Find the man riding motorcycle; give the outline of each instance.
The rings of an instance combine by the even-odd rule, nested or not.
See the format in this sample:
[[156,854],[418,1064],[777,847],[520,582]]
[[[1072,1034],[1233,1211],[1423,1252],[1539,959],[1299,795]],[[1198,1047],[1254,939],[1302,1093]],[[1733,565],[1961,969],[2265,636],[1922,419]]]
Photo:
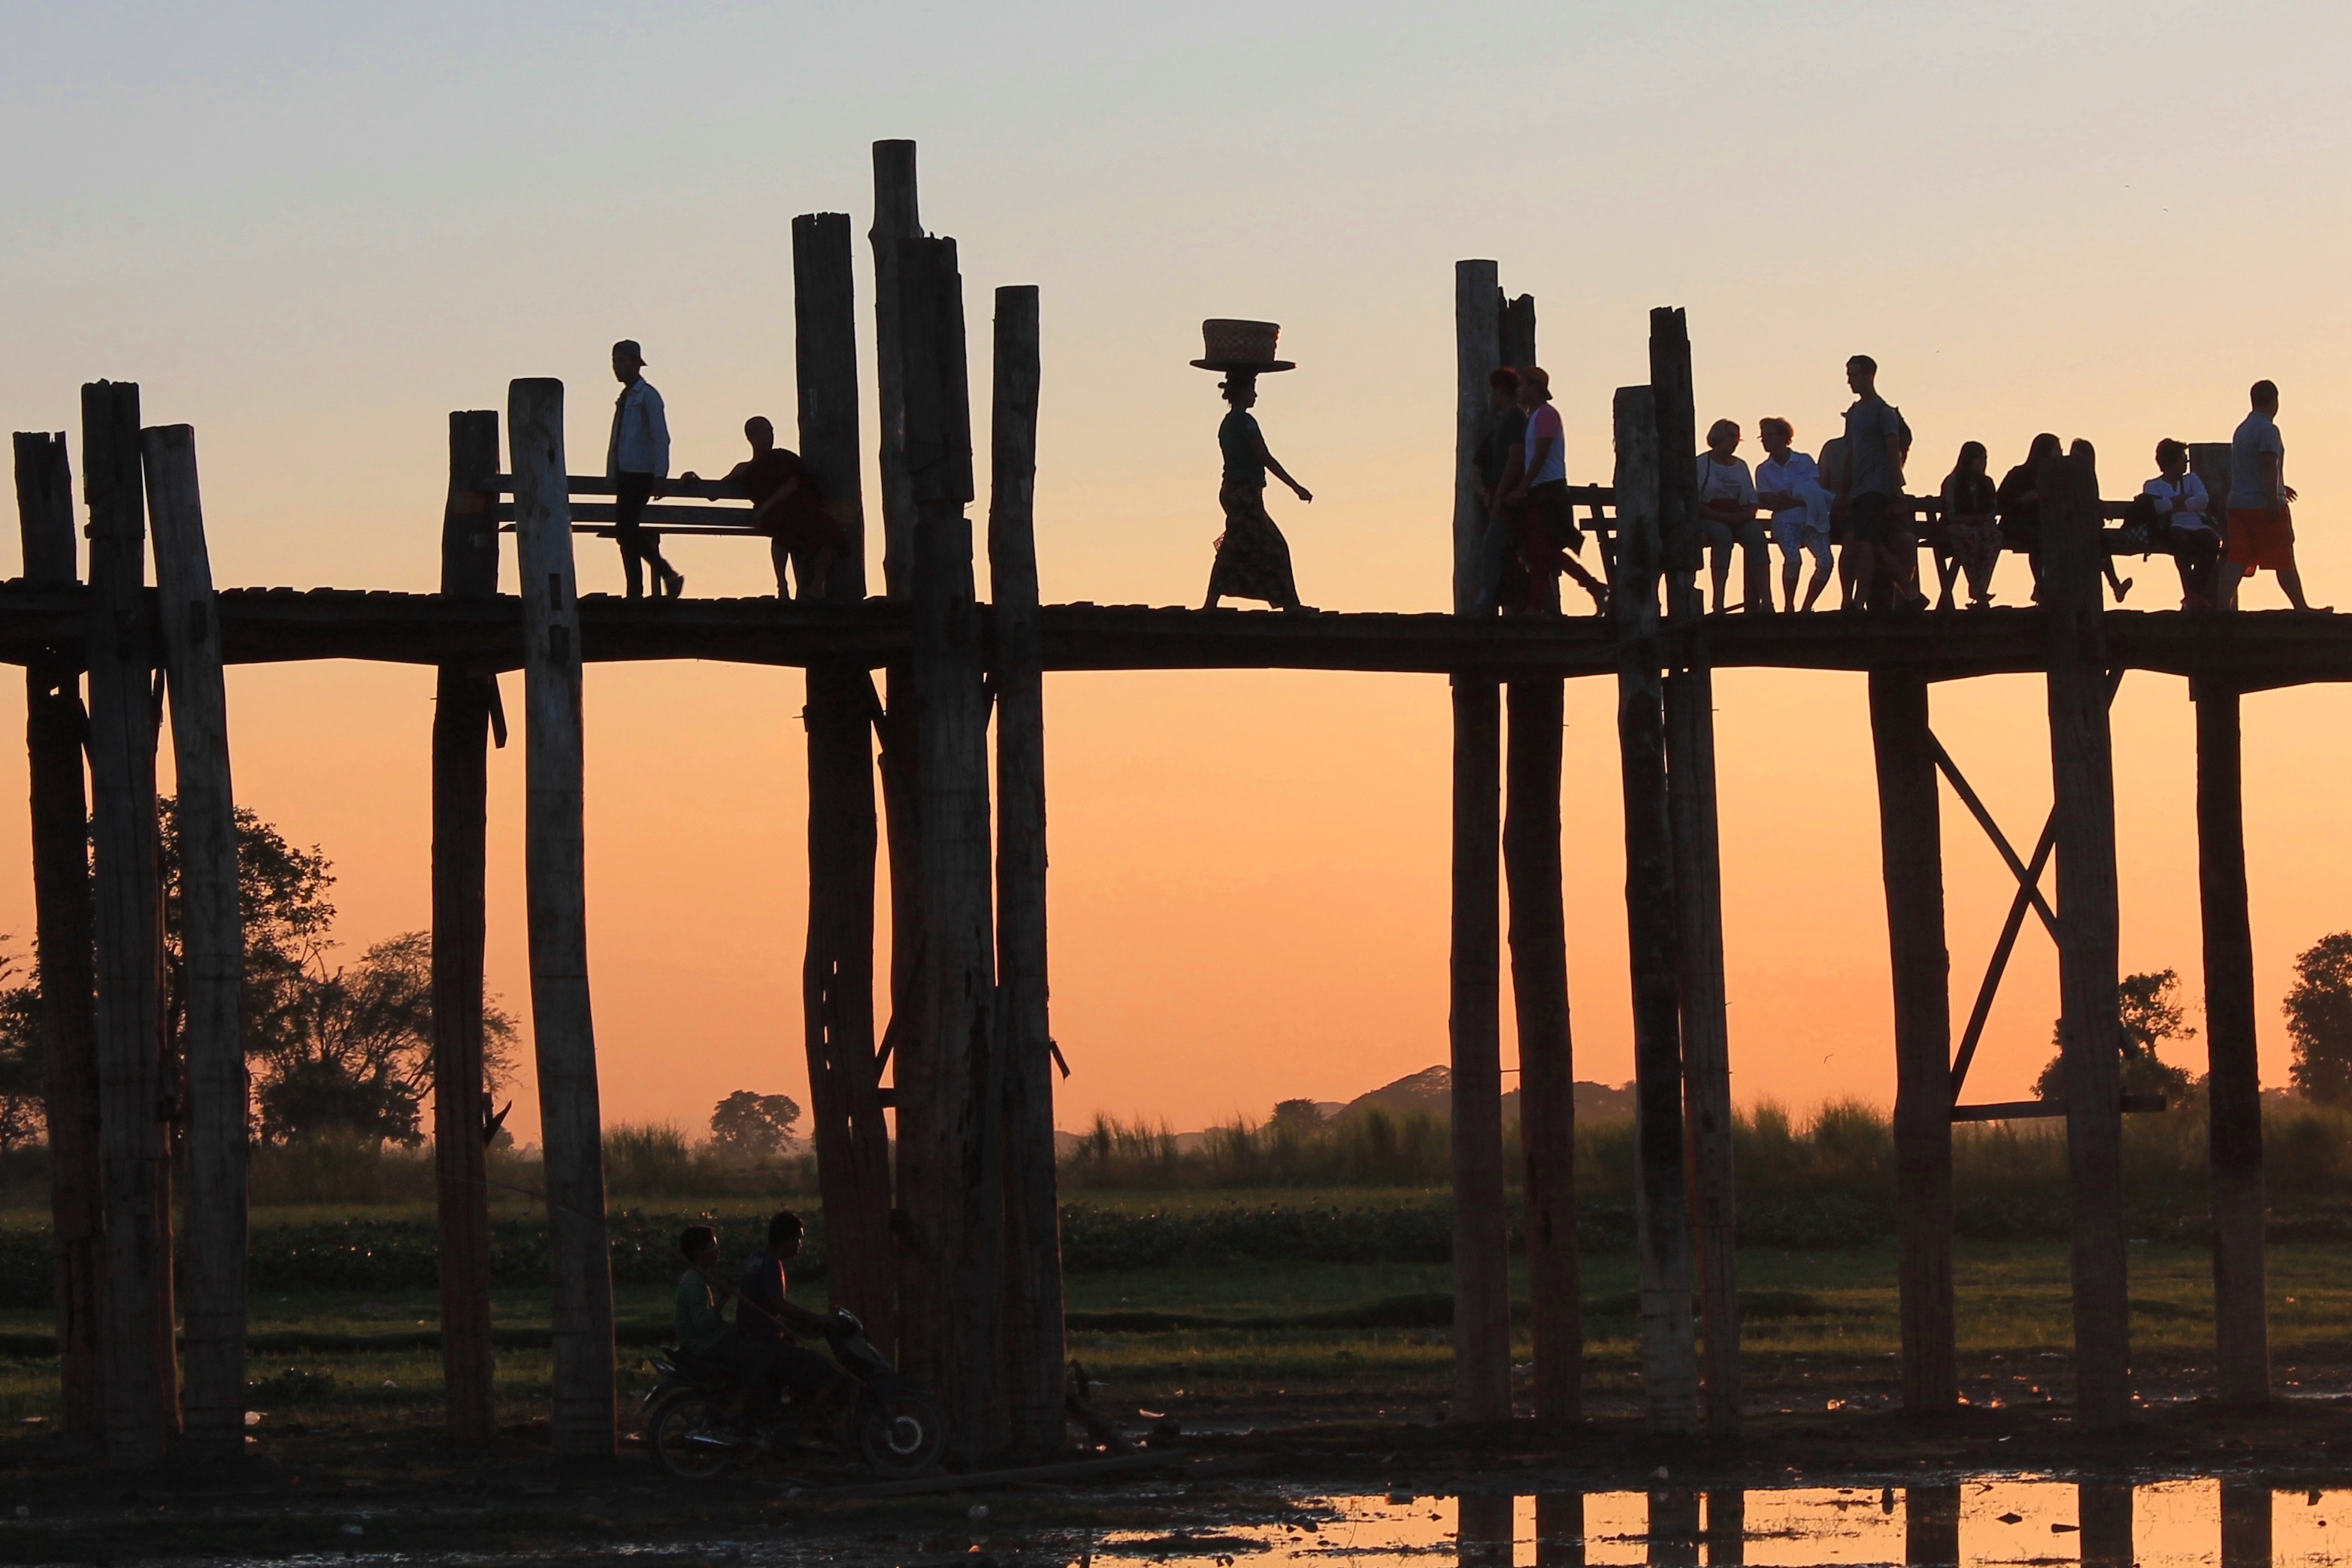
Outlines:
[[[679,1248],[690,1267],[679,1277],[674,1297],[674,1316],[680,1351],[696,1361],[724,1372],[743,1389],[745,1418],[756,1426],[774,1419],[781,1410],[782,1391],[789,1386],[804,1410],[803,1425],[835,1405],[849,1381],[832,1363],[793,1343],[787,1326],[822,1336],[831,1321],[786,1300],[783,1263],[799,1252],[805,1230],[798,1216],[786,1211],[770,1220],[768,1247],[752,1255],[740,1290],[716,1281],[721,1255],[716,1232],[709,1226],[690,1226],[680,1235]],[[730,1326],[719,1310],[719,1300],[727,1295],[738,1297],[736,1321]]]

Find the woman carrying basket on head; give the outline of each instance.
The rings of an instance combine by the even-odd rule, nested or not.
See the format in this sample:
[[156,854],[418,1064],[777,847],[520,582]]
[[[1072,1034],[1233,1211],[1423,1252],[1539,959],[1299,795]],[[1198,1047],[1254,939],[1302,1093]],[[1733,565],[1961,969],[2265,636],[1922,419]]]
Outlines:
[[1232,407],[1218,429],[1223,470],[1219,498],[1225,520],[1203,607],[1214,610],[1224,596],[1262,600],[1287,612],[1307,613],[1298,597],[1287,542],[1265,509],[1264,495],[1269,471],[1305,502],[1312,502],[1311,493],[1289,475],[1269,451],[1251,410],[1257,398],[1257,374],[1291,369],[1293,364],[1272,357],[1278,330],[1276,324],[1213,320],[1203,323],[1206,356],[1194,365],[1226,373],[1219,390]]

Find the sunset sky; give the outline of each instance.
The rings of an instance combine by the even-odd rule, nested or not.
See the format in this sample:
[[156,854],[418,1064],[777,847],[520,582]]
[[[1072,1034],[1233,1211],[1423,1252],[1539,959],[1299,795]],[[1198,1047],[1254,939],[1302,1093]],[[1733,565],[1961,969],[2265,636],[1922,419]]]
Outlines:
[[[574,469],[601,466],[614,338],[639,338],[669,409],[677,468],[723,469],[751,412],[793,429],[791,217],[822,209],[855,217],[871,458],[870,142],[917,139],[926,226],[960,241],[976,388],[984,387],[992,288],[1039,284],[1045,325],[1038,542],[1047,599],[1196,604],[1219,529],[1213,378],[1191,368],[1203,316],[1275,319],[1297,372],[1267,381],[1258,412],[1274,449],[1318,500],[1273,499],[1308,600],[1337,610],[1439,610],[1449,601],[1454,261],[1493,257],[1512,292],[1534,292],[1577,480],[1606,479],[1611,389],[1646,379],[1646,309],[1688,308],[1700,420],[1785,416],[1811,451],[1845,405],[1842,361],[1867,351],[1917,436],[1911,486],[1931,489],[1969,437],[2006,468],[2040,428],[2095,442],[2109,496],[2137,489],[2157,438],[2225,439],[2256,376],[2276,379],[2313,600],[2352,606],[2352,347],[2342,279],[2352,240],[2352,124],[2340,105],[2352,11],[2315,4],[1564,5],[1485,9],[1352,5],[12,6],[0,83],[11,216],[0,229],[1,413],[12,429],[74,429],[82,381],[137,380],[148,422],[196,425],[215,578],[226,584],[432,588],[451,408],[502,407],[510,377],[563,377]],[[1187,1128],[1293,1095],[1339,1100],[1445,1058],[1448,703],[1440,677],[1238,672],[1054,676],[1047,680],[1055,1030],[1073,1068],[1057,1120],[1141,1113]],[[799,672],[681,664],[591,668],[587,695],[590,955],[607,1119],[701,1121],[731,1089],[804,1093],[797,992],[805,895]],[[1891,1097],[1890,1003],[1863,679],[1729,671],[1716,681],[1732,1057],[1738,1098]],[[229,688],[238,798],[336,862],[345,951],[427,923],[429,670],[346,663],[233,670]],[[2315,688],[2247,700],[2247,826],[2265,1083],[2286,1076],[2276,1004],[2296,951],[2352,921],[2352,839],[2343,807],[2352,694]],[[2115,707],[2125,967],[2199,973],[2190,712],[2181,681],[2135,674]],[[1578,1077],[1631,1076],[1612,684],[1570,686],[1565,848]],[[2018,677],[1937,689],[1935,726],[2016,840],[2032,841],[2050,799],[2042,682]],[[490,987],[527,1018],[520,737],[492,761]],[[2020,1096],[2049,1052],[2055,960],[2029,929],[1969,1085],[1970,1099]],[[2011,891],[2000,862],[1948,795],[1945,820],[1955,1020],[1964,1017]],[[21,750],[0,746],[0,928],[27,951],[32,912]],[[767,591],[764,551],[696,539],[675,546],[693,595]],[[2170,565],[2131,562],[2134,608],[2178,602]],[[613,547],[581,540],[583,589],[618,591]],[[0,732],[18,733],[22,689],[0,681]],[[527,1078],[513,1124],[537,1136]]]

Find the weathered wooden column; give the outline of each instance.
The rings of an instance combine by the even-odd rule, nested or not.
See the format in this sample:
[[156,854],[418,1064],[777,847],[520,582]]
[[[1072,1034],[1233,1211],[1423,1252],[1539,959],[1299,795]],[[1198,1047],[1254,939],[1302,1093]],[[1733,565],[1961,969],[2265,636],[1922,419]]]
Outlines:
[[[436,1163],[441,1347],[447,1435],[460,1445],[486,1445],[497,1436],[495,1362],[490,1313],[490,1263],[487,1144],[492,1131],[484,1070],[487,813],[487,752],[497,690],[495,672],[454,663],[438,667],[432,737],[432,953]],[[449,476],[442,532],[440,592],[450,600],[483,601],[498,594],[499,538],[489,477],[499,468],[499,416],[495,410],[457,411],[448,416]]]
[[1904,1492],[1906,1563],[1919,1564],[1957,1564],[1960,1563],[1959,1527],[1962,1490],[1958,1483],[1906,1486]]
[[2191,684],[2196,710],[2197,811],[2209,1061],[2209,1122],[2217,1365],[2220,1395],[2231,1404],[2261,1404],[2271,1396],[2266,1314],[2265,1189],[2254,983],[2242,816],[2241,697],[2236,689],[2203,678]]
[[[37,975],[42,999],[46,1118],[56,1259],[55,1314],[60,1368],[60,1433],[75,1452],[97,1452],[106,1432],[100,1351],[104,1237],[89,827],[82,752],[89,723],[80,698],[81,648],[52,647],[28,664],[26,673],[28,770],[37,931]],[[63,434],[16,433],[14,450],[25,580],[29,587],[73,588],[79,584],[68,447]]]
[[2037,477],[2044,521],[2042,602],[2049,640],[2048,706],[2053,756],[2062,1013],[2061,1052],[2066,1097],[2072,1224],[2071,1261],[2078,1418],[2094,1426],[2119,1422],[2129,1412],[2129,1332],[2120,1148],[2120,1027],[2117,1010],[2118,922],[2113,774],[2101,595],[2099,499],[2094,466],[2084,456],[2046,459]]
[[153,538],[163,658],[168,676],[177,787],[175,818],[181,862],[181,921],[184,977],[186,1119],[185,1442],[191,1453],[216,1458],[241,1456],[245,1440],[249,1087],[241,1027],[244,942],[223,661],[201,503],[194,429],[184,425],[144,430],[142,451]]
[[1660,512],[1669,619],[1686,623],[1684,665],[1667,673],[1664,685],[1669,810],[1677,929],[1676,973],[1680,993],[1686,1131],[1704,1351],[1699,1366],[1708,1429],[1719,1434],[1737,1431],[1742,1408],[1736,1244],[1736,1212],[1711,671],[1697,574],[1702,554],[1696,521],[1696,436],[1686,317],[1678,307],[1651,311],[1650,366],[1659,430]]
[[[1508,1248],[1502,1154],[1499,1060],[1501,701],[1499,682],[1492,674],[1455,673],[1451,683],[1454,717],[1450,1005],[1455,1375],[1452,1415],[1465,1421],[1500,1421],[1511,1415]],[[1474,487],[1476,441],[1488,400],[1487,377],[1498,363],[1496,267],[1492,261],[1472,260],[1456,264],[1457,421],[1454,579],[1455,614],[1475,614],[1486,513]]]
[[[890,1234],[889,1131],[881,1100],[873,1011],[877,822],[871,727],[881,708],[867,668],[853,662],[813,665],[807,672],[809,919],[803,976],[804,1037],[811,1087],[811,1111],[825,1220],[827,1290],[833,1303],[855,1312],[887,1355],[896,1345],[896,1268]],[[847,538],[824,586],[827,602],[856,604],[866,595],[851,225],[846,214],[816,214],[794,218],[795,353],[801,453]]]
[[2273,1499],[2269,1482],[2260,1479],[2248,1481],[2225,1480],[2221,1487],[2220,1520],[2221,1568],[2272,1568],[2273,1562]]
[[120,1468],[147,1467],[159,1462],[178,1423],[168,1157],[160,1064],[162,957],[155,756],[157,717],[152,678],[155,656],[144,592],[145,532],[136,384],[98,382],[82,389],[85,493],[90,519],[89,759],[93,795],[96,996],[106,1236],[104,1365],[107,1458]]
[[569,1457],[608,1457],[615,1447],[615,1364],[598,1084],[588,970],[584,902],[583,764],[581,650],[563,430],[563,386],[551,377],[512,381],[508,413],[524,630],[527,780],[526,870],[534,1040],[540,1090],[553,1280],[553,1451]]
[[1930,730],[1927,681],[1916,670],[1879,669],[1869,675],[1869,702],[1876,764],[1884,882],[1893,982],[1896,1092],[1895,1131],[1896,1157],[1903,1398],[1906,1409],[1916,1413],[1949,1410],[1958,1399],[1953,1268],[1952,1086],[1948,985],[1942,876],[1938,785]]
[[1677,987],[1675,889],[1668,802],[1663,691],[1655,648],[1660,560],[1658,431],[1651,388],[1618,388],[1613,400],[1620,554],[1612,605],[1621,646],[1619,725],[1626,853],[1626,894],[1636,1078],[1636,1218],[1641,1302],[1640,1349],[1648,1421],[1655,1430],[1689,1434],[1698,1426],[1698,1393],[1685,1168],[1680,999]]
[[[1506,684],[1507,803],[1502,830],[1502,851],[1509,911],[1508,937],[1520,1078],[1519,1114],[1524,1171],[1523,1234],[1530,1294],[1535,1415],[1542,1420],[1572,1420],[1581,1416],[1581,1306],[1577,1240],[1572,1043],[1566,957],[1560,839],[1561,752],[1564,724],[1564,678],[1521,675]],[[1537,363],[1535,299],[1526,295],[1498,301],[1500,360],[1514,366]]]
[[971,526],[963,510],[973,496],[961,284],[952,239],[897,241],[908,469],[919,506],[914,580],[914,682],[919,700],[918,787],[923,932],[913,1026],[901,1031],[897,1054],[900,1206],[910,1223],[901,1257],[901,1363],[938,1391],[949,1417],[952,1450],[968,1464],[1009,1441],[996,1360],[1001,1281],[1003,1065],[997,1045],[983,626],[974,595]]
[[2081,1561],[2084,1568],[2135,1568],[2133,1514],[2133,1487],[2128,1483],[2105,1482],[2078,1484],[2078,1518]]
[[1045,727],[1034,512],[1035,449],[1041,377],[1038,289],[1030,285],[996,290],[989,551],[995,634],[992,678],[997,710],[999,1047],[1003,1059],[1004,1273],[1004,1382],[1013,1447],[1027,1454],[1059,1449],[1066,1433],[1064,1300],[1059,1250],[1049,1004]]
[[[881,140],[872,145],[876,200],[870,239],[877,286],[877,382],[880,427],[877,465],[884,534],[884,590],[892,600],[909,600],[913,590],[917,505],[908,463],[904,386],[904,337],[899,320],[901,291],[896,281],[897,241],[921,237],[914,142]],[[900,658],[885,667],[885,705],[875,719],[889,875],[891,945],[888,991],[891,1013],[878,1056],[887,1064],[917,1011],[912,989],[922,945],[922,880],[917,795],[919,699],[908,660]]]

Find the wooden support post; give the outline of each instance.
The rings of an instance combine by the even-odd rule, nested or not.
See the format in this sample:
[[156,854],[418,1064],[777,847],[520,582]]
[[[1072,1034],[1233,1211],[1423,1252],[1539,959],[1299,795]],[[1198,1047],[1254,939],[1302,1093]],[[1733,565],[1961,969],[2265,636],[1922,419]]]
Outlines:
[[203,521],[194,429],[184,425],[143,431],[142,452],[153,539],[163,659],[168,674],[176,775],[175,823],[181,863],[186,1113],[185,1440],[190,1453],[215,1458],[242,1456],[245,1441],[249,1086],[241,1028],[244,942],[224,672],[211,570]]
[[1508,687],[1507,813],[1502,832],[1510,904],[1509,938],[1520,1072],[1520,1117],[1525,1173],[1523,1226],[1531,1304],[1536,1416],[1549,1422],[1581,1417],[1582,1339],[1577,1231],[1573,1060],[1562,893],[1560,787],[1565,682],[1556,677],[1513,680]]
[[[485,669],[455,664],[438,666],[432,737],[431,877],[436,1172],[441,1343],[447,1435],[461,1446],[487,1445],[497,1433],[487,1150],[493,1131],[484,1071],[487,813],[487,752],[497,675]],[[488,479],[499,467],[499,414],[493,410],[451,412],[448,426],[449,474],[441,541],[441,593],[453,601],[488,601],[498,592],[499,538]]]
[[2101,594],[2098,495],[2094,467],[2085,456],[2048,458],[2037,476],[2044,521],[2042,605],[2049,639],[2048,708],[2051,729],[2056,839],[2061,994],[2061,1051],[2066,1094],[2072,1224],[2071,1260],[2079,1420],[2092,1426],[2114,1425],[2129,1410],[2129,1331],[2120,1146],[2120,1027],[2117,1010],[2118,926],[2113,773]]
[[1893,979],[1896,1087],[1895,1124],[1903,1396],[1906,1409],[1916,1414],[1952,1409],[1958,1398],[1955,1324],[1951,1111],[1954,1098],[1938,796],[1927,680],[1913,671],[1878,670],[1869,676],[1869,702],[1876,763],[1884,884]]
[[[1560,803],[1564,681],[1558,677],[1513,679],[1507,687],[1507,804],[1503,829],[1503,856],[1509,906],[1508,933],[1520,1074],[1519,1116],[1524,1165],[1523,1229],[1532,1314],[1535,1415],[1543,1420],[1568,1421],[1580,1417],[1581,1350],[1580,1289],[1576,1235],[1573,1068],[1561,886]],[[1534,297],[1502,298],[1498,292],[1497,329],[1501,361],[1514,366],[1538,363]]]
[[[37,926],[36,963],[42,1005],[46,1115],[56,1257],[55,1318],[60,1368],[60,1434],[77,1455],[99,1452],[105,1432],[101,1348],[104,1231],[92,942],[91,885],[83,747],[89,725],[80,697],[81,650],[57,647],[26,667],[28,773]],[[63,434],[17,433],[13,442],[25,579],[30,586],[71,586],[79,583],[68,449]]]
[[1701,1535],[1700,1492],[1678,1488],[1670,1489],[1654,1489],[1647,1493],[1647,1562],[1669,1568],[1699,1568]]
[[913,1025],[900,1032],[897,1053],[900,1205],[909,1222],[900,1287],[902,1364],[938,1391],[949,1418],[951,1449],[967,1464],[1001,1449],[1009,1439],[996,1366],[1003,1186],[1000,1160],[1002,1065],[996,1037],[987,725],[982,623],[974,597],[971,526],[963,510],[972,495],[964,327],[953,240],[899,240],[892,265],[899,291],[908,468],[919,506],[913,595],[922,945]]
[[[877,468],[885,539],[885,588],[890,599],[906,600],[912,595],[917,506],[908,464],[904,384],[904,334],[898,321],[902,291],[896,281],[897,241],[921,237],[916,173],[916,144],[910,141],[883,141],[874,143],[875,203],[871,241],[877,286],[877,372],[879,422]],[[900,658],[885,668],[886,707],[876,721],[889,871],[891,943],[889,983],[891,1014],[879,1055],[887,1064],[917,1010],[914,989],[922,944],[922,879],[917,798],[919,697],[908,661]]]
[[1585,1568],[1585,1495],[1581,1492],[1538,1492],[1535,1499],[1536,1568]]
[[2271,1396],[2266,1314],[2265,1189],[2254,983],[2242,816],[2241,697],[2235,689],[2201,679],[2191,686],[2196,709],[2197,802],[2210,1085],[2209,1121],[2218,1384],[2221,1399],[2231,1404],[2261,1404]]
[[1735,1485],[1707,1491],[1705,1495],[1704,1537],[1708,1568],[1745,1563],[1745,1490]]
[[[1501,703],[1499,683],[1490,675],[1456,675],[1452,689],[1454,721],[1450,1008],[1454,1310],[1454,1395],[1451,1412],[1457,1420],[1495,1422],[1511,1415],[1508,1240],[1505,1212],[1499,1062]],[[1486,513],[1474,485],[1476,441],[1487,403],[1487,378],[1499,361],[1495,263],[1465,260],[1456,265],[1457,393],[1457,481],[1455,489],[1454,582],[1456,614],[1475,614]]]
[[1683,1086],[1674,867],[1668,804],[1662,682],[1651,639],[1656,632],[1660,556],[1658,427],[1650,387],[1618,388],[1613,401],[1620,553],[1612,606],[1621,645],[1619,727],[1626,849],[1626,895],[1637,1095],[1636,1219],[1641,1303],[1640,1350],[1648,1421],[1655,1431],[1690,1434],[1698,1426],[1698,1395],[1684,1152]]
[[82,388],[85,492],[90,520],[89,758],[94,804],[96,1010],[106,1229],[104,1367],[107,1458],[118,1468],[142,1468],[160,1462],[178,1420],[166,1114],[160,1070],[162,952],[155,754],[157,715],[152,679],[155,655],[144,591],[145,541],[137,385],[99,382]]
[[511,382],[508,415],[517,526],[519,579],[524,613],[527,784],[526,866],[534,1042],[540,1088],[553,1280],[553,1401],[551,1446],[559,1456],[608,1458],[615,1448],[615,1363],[599,1099],[585,931],[581,651],[560,380],[527,378]]
[[[807,673],[809,914],[803,980],[804,1037],[827,1249],[827,1289],[833,1304],[856,1313],[873,1342],[887,1355],[896,1345],[896,1268],[889,1226],[891,1187],[888,1127],[881,1101],[872,1003],[877,837],[872,721],[881,710],[870,673],[858,663],[812,665]],[[848,539],[824,585],[828,601],[856,604],[866,593],[850,220],[845,214],[817,214],[794,219],[795,351],[801,452]]]
[[1034,497],[1041,374],[1038,290],[1034,286],[1000,288],[996,293],[989,549],[996,642],[992,677],[997,710],[999,1037],[1004,1085],[1004,1378],[1013,1447],[1021,1453],[1050,1452],[1064,1446],[1065,1342],[1055,1171],[1049,1001],[1045,725]]
[[1465,1492],[1457,1499],[1456,1563],[1464,1568],[1508,1568],[1513,1560],[1515,1499],[1508,1491],[1497,1493]]
[[[1700,1370],[1708,1430],[1723,1435],[1738,1431],[1742,1408],[1736,1244],[1736,1209],[1711,677],[1703,630],[1688,636],[1689,661],[1665,677],[1663,695],[1676,925],[1676,973],[1680,996],[1685,1121],[1704,1350]],[[1704,608],[1696,579],[1700,557],[1695,520],[1696,438],[1686,317],[1681,309],[1663,308],[1651,311],[1650,358],[1659,430],[1660,514],[1664,531],[1669,618],[1698,622]]]

